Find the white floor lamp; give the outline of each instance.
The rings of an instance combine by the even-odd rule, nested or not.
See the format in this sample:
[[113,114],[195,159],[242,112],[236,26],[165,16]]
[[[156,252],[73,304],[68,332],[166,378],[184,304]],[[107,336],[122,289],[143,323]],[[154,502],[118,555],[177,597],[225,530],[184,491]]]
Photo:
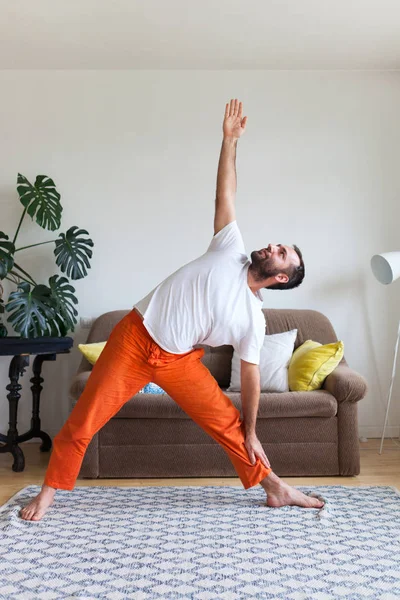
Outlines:
[[[371,269],[377,280],[384,285],[390,284],[400,276],[400,251],[395,251],[376,255],[371,258]],[[395,347],[391,382],[389,392],[386,412],[379,454],[381,454],[386,426],[388,418],[389,410],[391,399],[393,384],[395,376],[397,354],[400,335],[400,320]]]

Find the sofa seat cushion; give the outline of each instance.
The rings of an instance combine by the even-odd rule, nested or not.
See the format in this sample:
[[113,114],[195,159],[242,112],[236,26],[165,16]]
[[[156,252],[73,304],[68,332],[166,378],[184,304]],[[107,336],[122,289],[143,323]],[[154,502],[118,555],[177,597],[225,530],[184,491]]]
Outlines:
[[[257,418],[302,417],[334,417],[337,413],[337,402],[334,396],[326,390],[321,389],[311,391],[274,393],[270,392],[261,392]],[[158,394],[138,393],[127,401],[113,418],[179,418],[186,419],[190,418],[168,394]],[[75,377],[70,388],[70,396],[74,406],[85,386],[89,373],[85,372]],[[241,412],[241,392],[227,392],[227,387],[221,387],[222,391],[230,398],[237,409]]]

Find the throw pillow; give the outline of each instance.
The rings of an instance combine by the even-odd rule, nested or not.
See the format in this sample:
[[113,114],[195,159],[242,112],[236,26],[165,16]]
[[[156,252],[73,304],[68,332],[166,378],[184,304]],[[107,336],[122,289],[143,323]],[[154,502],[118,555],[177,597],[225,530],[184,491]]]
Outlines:
[[[106,341],[102,342],[85,344],[78,344],[78,348],[91,364],[95,364],[107,342]],[[150,382],[143,387],[138,393],[149,393],[153,394],[162,393],[166,393],[163,389],[156,384],[152,382]]]
[[[285,392],[289,391],[288,375],[288,366],[292,356],[297,335],[297,328],[289,331],[270,335],[265,335],[263,345],[260,352],[260,383],[262,392]],[[241,391],[240,371],[241,367],[241,361],[238,353],[234,350],[232,358],[230,386],[227,388],[227,392]]]
[[324,345],[312,340],[307,340],[295,350],[291,359],[288,370],[289,384],[290,391],[309,391],[316,390],[321,388],[325,379],[337,366],[343,357],[344,351],[344,342],[340,341]]
[[163,389],[153,382],[151,382],[147,384],[137,393],[161,394],[165,394],[166,393]]
[[102,351],[107,342],[106,341],[102,342],[85,344],[78,344],[79,349],[85,357],[92,365],[96,362]]

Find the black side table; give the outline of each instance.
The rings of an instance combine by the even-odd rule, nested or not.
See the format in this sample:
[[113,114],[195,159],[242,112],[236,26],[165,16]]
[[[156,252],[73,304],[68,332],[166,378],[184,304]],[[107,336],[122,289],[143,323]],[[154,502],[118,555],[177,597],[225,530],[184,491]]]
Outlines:
[[[5,387],[10,392],[7,396],[9,403],[9,429],[7,435],[0,434],[0,442],[6,442],[0,448],[0,453],[11,452],[15,460],[12,466],[13,471],[20,472],[25,469],[25,460],[23,452],[18,444],[36,437],[41,438],[42,442],[40,451],[45,452],[51,450],[52,444],[50,436],[41,429],[39,413],[40,395],[42,388],[41,383],[45,380],[40,376],[43,360],[56,360],[56,355],[60,353],[69,353],[73,343],[73,339],[69,337],[46,337],[28,338],[13,336],[0,338],[0,356],[12,356],[9,371],[10,384]],[[36,356],[33,362],[33,376],[30,380],[32,384],[32,417],[30,430],[18,436],[17,425],[17,418],[18,402],[21,396],[19,391],[22,387],[18,382],[19,378],[24,372],[29,363],[29,358],[31,354]]]

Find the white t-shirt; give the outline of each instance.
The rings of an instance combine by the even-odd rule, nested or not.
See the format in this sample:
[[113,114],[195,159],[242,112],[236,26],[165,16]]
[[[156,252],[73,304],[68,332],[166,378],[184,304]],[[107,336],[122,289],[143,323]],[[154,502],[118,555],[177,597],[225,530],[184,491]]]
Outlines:
[[260,364],[260,353],[265,334],[265,318],[262,310],[263,298],[259,290],[256,296],[251,290],[247,281],[248,270],[251,262],[247,256],[241,234],[235,219],[214,235],[206,252],[198,258],[184,265],[165,279],[146,296],[134,305],[144,317],[143,323],[152,338],[166,351],[177,354],[189,352],[197,344],[204,344],[214,347],[226,344],[233,346],[241,359],[256,364]]

